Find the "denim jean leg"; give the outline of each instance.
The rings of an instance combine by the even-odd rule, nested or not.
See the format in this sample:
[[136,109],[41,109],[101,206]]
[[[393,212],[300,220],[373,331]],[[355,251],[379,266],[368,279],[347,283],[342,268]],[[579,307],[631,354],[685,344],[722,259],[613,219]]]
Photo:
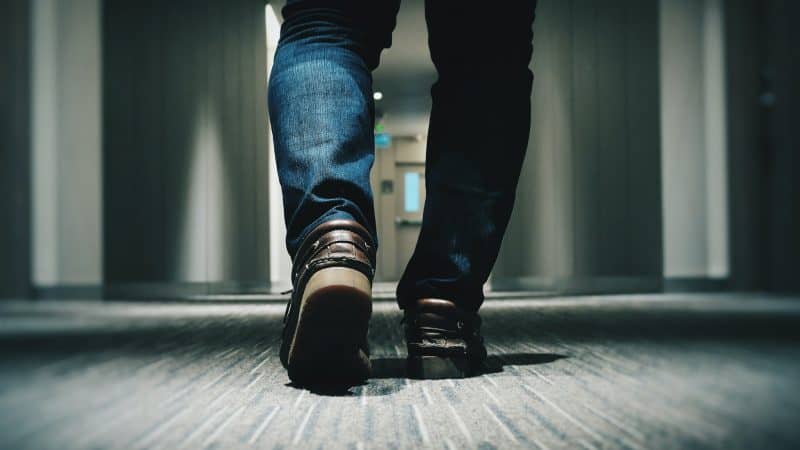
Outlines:
[[286,246],[293,258],[305,235],[324,221],[342,218],[356,220],[370,232],[377,246],[373,199],[368,177],[374,160],[374,110],[371,73],[377,66],[381,50],[390,45],[397,7],[396,2],[377,2],[380,6],[359,8],[355,1],[290,0],[283,10],[284,20],[269,83],[268,101],[278,173],[283,195],[283,204],[287,233]]
[[484,299],[483,287],[496,260],[512,209],[521,168],[527,147],[530,127],[530,103],[533,75],[529,68],[532,52],[532,28],[536,1],[530,0],[496,2],[491,8],[478,8],[436,0],[426,0],[426,9],[431,55],[439,76],[432,89],[433,106],[430,120],[426,161],[426,198],[421,232],[414,252],[398,285],[397,294],[401,308],[419,298],[429,297],[450,299],[466,310],[477,311]]

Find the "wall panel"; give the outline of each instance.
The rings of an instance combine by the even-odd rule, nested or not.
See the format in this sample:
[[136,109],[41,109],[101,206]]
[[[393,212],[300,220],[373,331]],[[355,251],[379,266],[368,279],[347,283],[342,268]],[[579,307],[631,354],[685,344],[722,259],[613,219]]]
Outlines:
[[767,254],[764,238],[766,234],[768,209],[764,200],[767,194],[765,187],[767,161],[761,129],[763,125],[762,109],[758,101],[762,86],[760,71],[763,63],[761,27],[761,2],[750,0],[728,0],[725,9],[725,26],[726,93],[728,100],[727,120],[728,140],[728,190],[730,197],[730,242],[731,283],[733,288],[742,290],[763,289],[768,275],[766,262]]
[[800,51],[797,44],[800,40],[800,29],[797,25],[800,15],[800,4],[796,2],[772,0],[765,3],[764,27],[766,50],[765,60],[766,70],[765,91],[774,95],[774,102],[762,96],[762,104],[765,108],[766,130],[766,150],[769,159],[767,168],[769,176],[767,188],[769,215],[766,233],[769,244],[766,250],[769,257],[766,287],[771,291],[800,292],[800,279],[797,275],[800,267],[800,134],[798,130],[800,118]]
[[535,26],[533,69],[536,77],[533,95],[531,137],[512,221],[493,276],[493,286],[553,289],[569,291],[648,290],[661,288],[661,215],[659,143],[658,24],[657,1],[614,0],[600,4],[588,0],[556,1],[540,1]]
[[105,189],[105,260],[106,280],[112,293],[125,292],[125,286],[150,286],[151,292],[160,292],[155,285],[186,287],[186,292],[207,293],[241,290],[244,286],[267,287],[268,275],[267,205],[256,204],[267,198],[266,131],[266,86],[264,2],[260,0],[147,2],[105,1],[104,10],[105,62],[102,73],[107,84],[103,99],[108,111],[104,125]]
[[30,124],[29,120],[30,94],[29,74],[30,40],[30,3],[25,0],[8,0],[0,3],[0,91],[0,298],[16,297],[23,298],[30,294],[30,179],[29,175],[30,161]]

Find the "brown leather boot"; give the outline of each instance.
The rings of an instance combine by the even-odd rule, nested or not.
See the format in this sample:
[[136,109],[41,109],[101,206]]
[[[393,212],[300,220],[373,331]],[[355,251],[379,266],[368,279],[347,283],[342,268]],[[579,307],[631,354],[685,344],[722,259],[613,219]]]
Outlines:
[[287,368],[290,379],[296,383],[332,383],[359,382],[369,377],[370,365],[366,341],[369,319],[372,311],[371,291],[375,262],[375,247],[367,230],[353,220],[333,220],[320,225],[310,232],[302,243],[293,263],[292,278],[294,290],[285,315],[283,337],[280,355],[282,364]]
[[404,322],[408,353],[407,366],[409,375],[413,378],[429,379],[452,378],[462,378],[477,375],[483,370],[487,354],[480,331],[481,319],[476,313],[469,313],[457,307],[451,300],[427,298],[418,300],[405,310]]

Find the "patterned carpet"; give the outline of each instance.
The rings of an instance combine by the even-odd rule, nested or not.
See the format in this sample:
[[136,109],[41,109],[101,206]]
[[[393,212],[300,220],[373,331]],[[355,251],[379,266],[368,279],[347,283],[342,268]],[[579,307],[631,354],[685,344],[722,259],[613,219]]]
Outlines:
[[235,303],[9,302],[0,304],[0,447],[9,449],[134,448],[194,449],[199,448],[452,448],[799,448],[800,436],[800,299],[752,295],[667,294],[663,295],[489,300],[483,311],[492,367],[491,373],[465,380],[419,381],[405,378],[399,313],[392,302],[377,302],[370,331],[375,375],[367,384],[346,389],[300,389],[290,385],[277,357],[283,303]]

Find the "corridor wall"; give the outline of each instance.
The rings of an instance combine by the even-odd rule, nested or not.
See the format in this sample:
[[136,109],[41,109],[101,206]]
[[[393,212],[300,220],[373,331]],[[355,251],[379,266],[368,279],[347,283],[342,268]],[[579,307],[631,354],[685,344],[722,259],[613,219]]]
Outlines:
[[266,120],[266,58],[264,2],[260,0],[239,0],[223,2],[212,0],[131,2],[120,0],[105,0],[103,16],[103,105],[104,269],[108,295],[131,293],[130,287],[140,288],[149,295],[161,295],[163,286],[173,296],[176,289],[189,295],[266,288],[269,278],[269,256]]
[[662,277],[662,218],[660,140],[658,0],[615,0],[600,3],[588,0],[540,1],[534,31],[534,54],[532,66],[535,76],[532,106],[531,137],[518,191],[517,203],[492,280],[494,288],[517,288],[571,292],[659,290]]

